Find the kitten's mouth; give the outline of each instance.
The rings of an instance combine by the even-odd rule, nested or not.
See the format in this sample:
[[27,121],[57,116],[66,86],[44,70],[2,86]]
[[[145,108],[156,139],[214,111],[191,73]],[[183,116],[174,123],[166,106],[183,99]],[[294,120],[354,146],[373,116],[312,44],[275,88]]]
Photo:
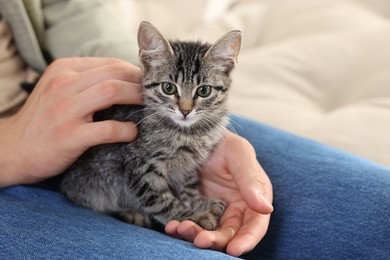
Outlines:
[[175,123],[182,127],[188,127],[192,125],[197,121],[195,117],[193,116],[174,115],[172,118]]

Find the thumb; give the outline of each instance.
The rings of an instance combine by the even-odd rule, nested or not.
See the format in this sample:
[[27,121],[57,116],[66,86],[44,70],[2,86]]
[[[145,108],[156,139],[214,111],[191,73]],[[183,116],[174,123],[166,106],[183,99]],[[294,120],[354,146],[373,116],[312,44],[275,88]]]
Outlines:
[[234,138],[230,138],[228,145],[228,147],[226,155],[227,166],[234,179],[242,197],[251,209],[261,214],[269,214],[273,212],[273,207],[271,203],[273,198],[272,191],[272,186],[268,177],[256,159],[256,154],[251,144],[243,138],[237,136]]

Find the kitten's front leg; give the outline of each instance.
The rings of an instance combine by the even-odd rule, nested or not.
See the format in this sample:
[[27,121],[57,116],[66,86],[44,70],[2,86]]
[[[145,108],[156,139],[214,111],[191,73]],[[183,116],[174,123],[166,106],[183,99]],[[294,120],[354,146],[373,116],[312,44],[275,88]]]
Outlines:
[[[209,203],[205,203],[203,208],[196,209],[189,207],[185,203],[175,196],[169,188],[168,181],[160,174],[156,173],[154,176],[154,181],[146,182],[138,184],[134,191],[138,197],[139,205],[141,205],[139,209],[142,213],[149,216],[164,225],[165,225],[171,220],[176,220],[180,221],[189,220],[193,221],[203,228],[211,231],[217,227],[219,219],[223,212],[225,206],[219,201],[210,201]],[[199,200],[204,200],[200,196]],[[156,180],[157,175],[159,179]]]
[[226,208],[226,204],[223,200],[219,199],[206,199],[200,194],[199,183],[198,178],[193,175],[193,177],[188,178],[184,186],[181,191],[180,195],[180,199],[183,203],[189,207],[198,211],[198,213],[188,219],[200,224],[206,229],[211,230],[215,229],[218,225],[219,221],[223,214]]
[[150,216],[164,225],[165,225],[171,220],[176,220],[180,221],[189,220],[193,221],[201,227],[207,230],[214,230],[218,226],[219,220],[223,213],[225,208],[225,204],[220,200],[211,200],[205,203],[206,207],[205,209],[192,209],[188,207],[181,201],[172,195],[167,193],[162,195],[162,199],[154,205],[151,206],[143,210],[146,214]]
[[219,199],[212,199],[208,200],[204,200],[205,202],[205,209],[203,210],[197,211],[191,216],[186,219],[190,220],[196,223],[204,229],[207,230],[214,230],[218,227],[219,223],[220,220],[224,212],[226,207],[226,203],[223,201]]

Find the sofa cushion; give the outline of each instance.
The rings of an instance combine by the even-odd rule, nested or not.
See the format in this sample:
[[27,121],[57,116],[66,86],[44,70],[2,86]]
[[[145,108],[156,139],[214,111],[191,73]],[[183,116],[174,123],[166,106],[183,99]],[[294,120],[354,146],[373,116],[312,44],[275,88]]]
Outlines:
[[[166,22],[156,9],[146,0],[147,11],[140,17],[157,25],[168,37],[175,38],[202,37],[211,41],[231,29],[242,29],[244,42],[236,71],[230,100],[230,105],[232,112],[255,119],[286,130],[357,154],[386,165],[390,166],[390,53],[387,48],[390,44],[390,3],[386,0],[267,0],[259,1],[243,0],[229,2],[230,4],[215,6],[215,1],[201,1],[203,15],[199,15],[199,5],[195,16],[190,12],[191,8],[183,4],[181,13],[191,18],[182,20],[179,26],[172,30],[172,21]],[[164,9],[174,8],[173,1],[166,1]]]

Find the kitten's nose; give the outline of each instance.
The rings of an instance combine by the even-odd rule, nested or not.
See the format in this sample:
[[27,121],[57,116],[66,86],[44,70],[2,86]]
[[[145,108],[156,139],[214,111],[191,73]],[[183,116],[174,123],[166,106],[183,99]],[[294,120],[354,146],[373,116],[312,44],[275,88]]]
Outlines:
[[180,110],[184,117],[185,117],[192,111],[190,110],[184,110],[180,109]]

